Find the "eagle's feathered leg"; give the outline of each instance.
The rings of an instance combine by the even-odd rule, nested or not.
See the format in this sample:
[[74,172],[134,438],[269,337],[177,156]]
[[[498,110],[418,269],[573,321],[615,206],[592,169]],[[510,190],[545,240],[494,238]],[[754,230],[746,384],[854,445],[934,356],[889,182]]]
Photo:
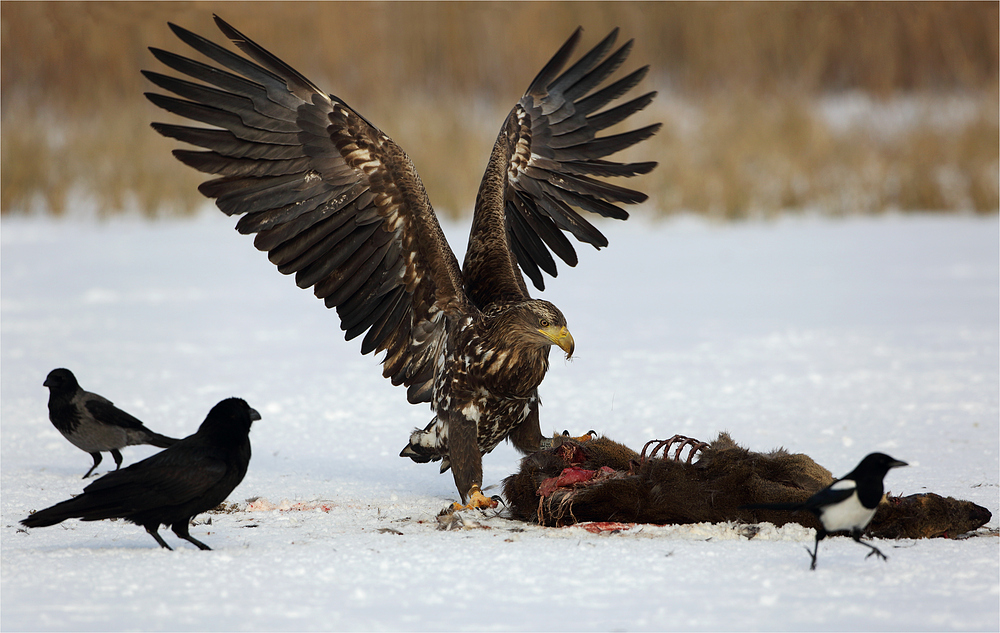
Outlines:
[[449,445],[449,459],[455,483],[464,505],[454,507],[455,510],[466,508],[495,507],[496,503],[482,494],[481,489],[483,476],[482,459],[478,443],[478,421],[467,416],[478,414],[473,404],[452,412],[448,425]]
[[537,402],[532,407],[527,417],[519,424],[514,427],[508,435],[508,439],[519,452],[526,454],[538,451],[542,447],[542,443],[545,438],[541,435],[538,409]]

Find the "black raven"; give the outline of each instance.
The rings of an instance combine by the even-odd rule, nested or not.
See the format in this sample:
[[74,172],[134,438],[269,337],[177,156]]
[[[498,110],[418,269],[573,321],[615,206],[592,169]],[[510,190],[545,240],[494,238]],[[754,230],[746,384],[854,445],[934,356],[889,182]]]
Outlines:
[[251,448],[248,436],[252,422],[260,419],[260,414],[239,397],[222,400],[214,407],[196,432],[163,451],[123,469],[109,473],[87,486],[81,495],[32,514],[20,522],[27,527],[42,527],[56,524],[72,517],[87,521],[115,518],[123,518],[145,528],[161,547],[171,549],[158,534],[159,525],[171,526],[175,534],[204,550],[211,549],[188,534],[188,525],[191,518],[220,504],[242,480],[247,470],[251,455]]
[[871,549],[866,558],[875,555],[884,560],[886,556],[875,547],[860,540],[862,532],[874,516],[878,505],[884,494],[883,479],[890,469],[908,465],[883,453],[871,453],[865,457],[853,471],[813,495],[802,504],[753,504],[740,507],[752,509],[791,510],[805,510],[811,512],[819,519],[821,526],[816,532],[814,549],[810,553],[812,561],[810,569],[815,570],[819,543],[831,532],[848,531],[855,541]]
[[50,421],[61,434],[75,446],[93,456],[94,464],[82,478],[87,478],[102,461],[101,452],[110,451],[116,463],[116,471],[122,464],[122,455],[118,450],[128,445],[148,444],[161,448],[166,448],[176,443],[177,439],[164,436],[151,431],[141,421],[114,406],[112,402],[97,394],[83,390],[72,372],[64,368],[56,368],[49,373],[43,385],[49,388],[50,393],[48,403]]

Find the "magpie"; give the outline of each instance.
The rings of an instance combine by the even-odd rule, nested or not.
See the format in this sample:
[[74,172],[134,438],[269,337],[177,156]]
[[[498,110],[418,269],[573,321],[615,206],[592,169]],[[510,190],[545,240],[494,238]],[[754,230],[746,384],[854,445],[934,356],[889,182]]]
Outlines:
[[855,541],[871,549],[866,558],[875,555],[883,560],[888,559],[879,549],[861,540],[862,532],[874,516],[876,509],[884,494],[883,479],[890,469],[909,465],[882,453],[871,453],[864,458],[853,471],[813,495],[802,503],[754,504],[740,506],[741,509],[766,509],[770,510],[809,511],[817,517],[821,525],[816,532],[814,549],[810,552],[811,560],[811,570],[815,570],[819,543],[831,532],[848,531]]
[[75,446],[93,456],[93,465],[82,478],[87,479],[102,460],[101,452],[110,452],[116,463],[116,471],[120,468],[123,459],[119,449],[130,445],[149,444],[159,448],[166,448],[176,443],[177,439],[158,434],[150,430],[138,419],[114,406],[112,402],[97,394],[84,391],[71,371],[64,368],[56,368],[49,373],[42,386],[49,387],[48,409],[50,421],[61,434]]
[[87,521],[122,518],[145,528],[161,547],[171,549],[158,533],[160,525],[172,526],[174,534],[204,550],[212,549],[189,534],[189,522],[195,515],[218,506],[245,477],[251,455],[249,433],[253,421],[260,420],[261,416],[242,399],[230,397],[214,406],[197,432],[179,441],[163,451],[120,470],[111,472],[89,484],[80,495],[29,515],[20,523],[29,528],[50,526],[71,518]]

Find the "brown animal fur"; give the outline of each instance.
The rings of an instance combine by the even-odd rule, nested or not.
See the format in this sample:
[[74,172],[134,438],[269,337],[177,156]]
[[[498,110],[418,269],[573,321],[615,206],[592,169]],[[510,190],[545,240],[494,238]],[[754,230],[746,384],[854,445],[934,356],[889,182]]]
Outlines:
[[[749,523],[768,522],[780,526],[792,521],[813,529],[820,526],[812,513],[738,509],[748,504],[801,502],[835,480],[829,471],[804,454],[794,454],[780,448],[767,453],[755,453],[737,445],[727,433],[722,433],[708,445],[676,437],[670,444],[650,442],[640,453],[604,437],[582,442],[568,437],[556,437],[551,449],[535,453],[522,460],[520,471],[504,480],[504,494],[515,517],[552,526],[591,521],[664,524],[737,521]],[[917,538],[956,535],[978,528],[992,518],[989,511],[970,502],[928,494],[886,498],[866,532],[883,538]],[[678,459],[686,446],[691,451],[687,460]],[[663,458],[651,454],[662,448]]]
[[865,532],[877,538],[933,538],[938,537],[951,538],[977,529],[989,521],[992,516],[988,510],[971,502],[942,496],[932,493],[927,493],[900,497],[887,496]]

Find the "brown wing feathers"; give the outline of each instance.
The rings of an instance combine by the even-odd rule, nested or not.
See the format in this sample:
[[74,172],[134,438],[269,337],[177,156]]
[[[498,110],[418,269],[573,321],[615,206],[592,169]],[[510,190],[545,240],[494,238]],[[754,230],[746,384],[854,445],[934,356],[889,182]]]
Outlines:
[[362,353],[385,350],[384,374],[396,384],[406,384],[411,402],[429,400],[436,344],[444,330],[443,312],[462,309],[460,272],[409,160],[388,138],[337,98],[322,93],[313,83],[216,17],[219,27],[253,62],[175,25],[170,26],[180,39],[229,71],[157,49],[150,49],[163,64],[204,84],[150,72],[143,73],[155,84],[181,98],[147,93],[153,103],[173,113],[220,129],[154,124],[161,134],[202,147],[209,151],[175,150],[177,158],[197,169],[222,176],[202,184],[199,191],[215,200],[224,213],[241,216],[236,228],[242,233],[256,233],[255,243],[284,274],[294,274],[299,287],[310,287],[330,307],[336,307],[348,340],[363,334]]
[[631,131],[599,138],[597,133],[624,120],[650,103],[655,93],[648,93],[613,108],[592,114],[631,89],[645,76],[648,67],[642,68],[587,96],[624,62],[633,46],[631,40],[608,55],[618,34],[616,29],[564,72],[559,74],[579,40],[580,31],[575,32],[535,79],[507,122],[501,137],[515,138],[505,205],[511,234],[511,247],[521,268],[539,289],[545,288],[539,269],[556,276],[556,267],[548,249],[572,267],[577,262],[572,244],[562,236],[560,230],[570,232],[578,239],[599,248],[607,245],[607,239],[591,224],[570,207],[575,207],[607,217],[626,219],[628,214],[615,203],[631,204],[644,201],[647,196],[643,193],[598,180],[593,177],[630,176],[650,172],[656,162],[616,163],[602,159],[650,137],[661,125],[655,124]]
[[[382,373],[396,385],[406,384],[410,402],[429,401],[437,352],[449,316],[458,317],[472,309],[463,288],[463,274],[445,240],[416,171],[404,153],[366,119],[217,17],[218,26],[247,58],[173,24],[169,26],[180,39],[221,68],[158,49],[150,49],[161,63],[199,83],[144,70],[151,82],[177,96],[147,93],[154,105],[212,128],[153,123],[159,133],[205,150],[175,149],[177,158],[196,169],[219,176],[198,188],[227,214],[240,216],[236,229],[255,236],[255,243],[284,274],[294,274],[299,287],[310,287],[330,307],[336,307],[348,340],[363,334],[362,353],[386,350]],[[656,162],[617,163],[604,158],[653,135],[660,124],[598,138],[597,133],[621,122],[650,103],[653,92],[608,109],[601,109],[633,88],[647,74],[645,66],[602,88],[597,89],[629,56],[631,41],[613,51],[617,29],[563,72],[581,36],[579,28],[537,75],[504,124],[480,190],[465,265],[465,289],[480,308],[495,300],[525,298],[528,293],[518,265],[539,289],[544,288],[542,271],[556,276],[555,256],[572,266],[578,262],[574,247],[563,231],[599,248],[608,244],[606,237],[573,208],[623,220],[628,214],[617,205],[645,201],[645,194],[597,179],[648,173]]]

